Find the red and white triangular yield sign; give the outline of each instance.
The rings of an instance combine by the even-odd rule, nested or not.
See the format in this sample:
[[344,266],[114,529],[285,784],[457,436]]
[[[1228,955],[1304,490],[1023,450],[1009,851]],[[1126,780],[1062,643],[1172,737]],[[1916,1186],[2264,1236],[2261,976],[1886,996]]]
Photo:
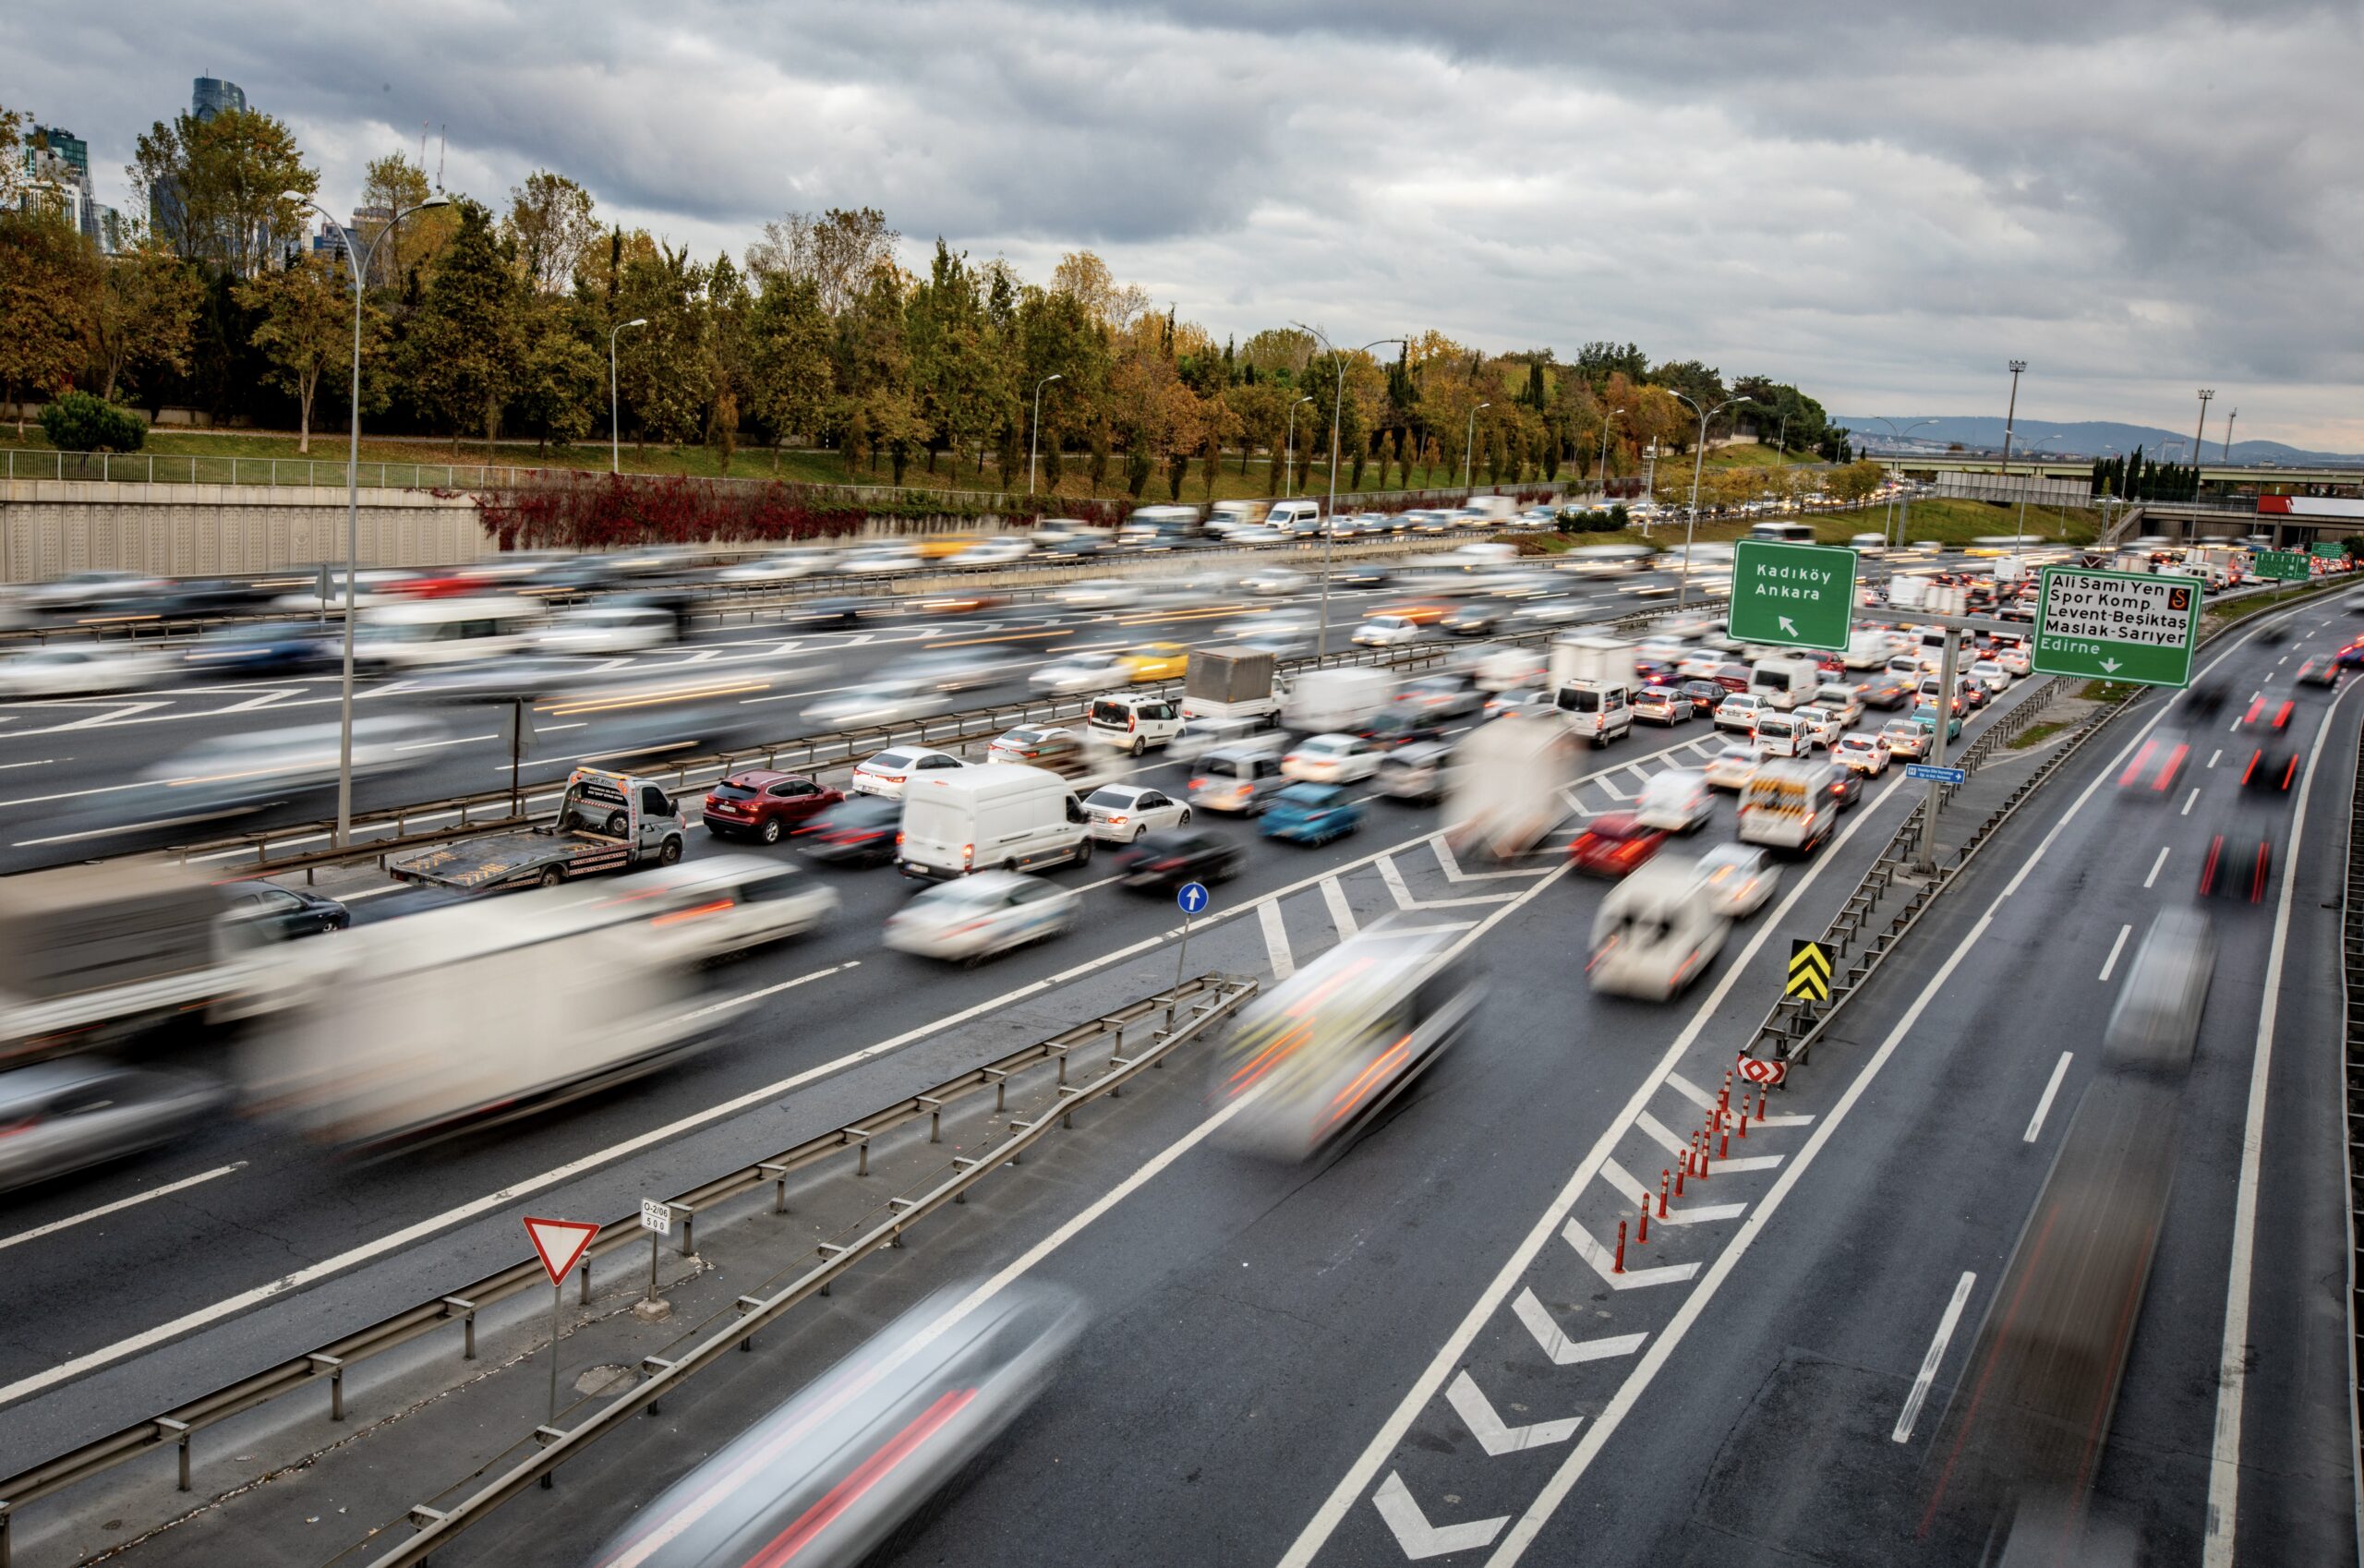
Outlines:
[[535,1249],[553,1285],[561,1285],[588,1248],[601,1227],[594,1224],[561,1219],[524,1216],[524,1224]]

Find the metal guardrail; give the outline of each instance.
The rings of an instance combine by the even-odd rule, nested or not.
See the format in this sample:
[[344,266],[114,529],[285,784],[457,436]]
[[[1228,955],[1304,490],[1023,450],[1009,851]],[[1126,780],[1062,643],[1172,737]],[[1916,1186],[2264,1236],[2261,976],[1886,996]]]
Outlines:
[[[2364,1461],[2364,1281],[2358,1264],[2364,1252],[2364,745],[2360,745],[2351,788],[2345,888],[2340,911],[2344,1102],[2342,1154],[2346,1190],[2350,1240],[2346,1267],[2346,1287],[2351,1459]],[[2354,1501],[2359,1541],[2364,1541],[2364,1464],[2359,1464]]]
[[[1086,1103],[1120,1094],[1124,1085],[1230,1015],[1260,988],[1254,978],[1209,973],[1193,978],[975,1067],[851,1122],[701,1185],[669,1201],[681,1227],[680,1251],[692,1253],[695,1218],[735,1198],[770,1186],[775,1212],[784,1211],[789,1177],[847,1153],[855,1156],[857,1176],[867,1176],[872,1146],[886,1134],[927,1117],[935,1142],[945,1107],[990,1088],[1001,1113],[1014,1076],[1049,1067],[1056,1071],[1055,1099],[1041,1116],[1011,1125],[987,1158],[955,1157],[947,1175],[923,1195],[891,1204],[887,1217],[844,1244],[823,1247],[822,1260],[778,1294],[748,1307],[725,1331],[648,1377],[634,1392],[550,1441],[530,1459],[452,1511],[428,1510],[428,1528],[380,1562],[418,1562],[429,1550],[684,1379],[834,1282],[871,1253],[899,1244],[904,1230],[948,1204],[964,1203],[967,1189],[1004,1164],[1014,1164]],[[408,1306],[362,1329],[0,1480],[0,1568],[8,1565],[13,1513],[145,1454],[176,1450],[179,1490],[191,1490],[191,1447],[199,1431],[294,1392],[329,1384],[331,1420],[344,1419],[344,1377],[357,1364],[457,1322],[464,1361],[476,1357],[476,1318],[487,1309],[544,1282],[541,1263],[528,1259],[437,1298]],[[591,1260],[647,1238],[636,1212],[603,1225],[578,1266],[581,1301],[589,1301]],[[1110,1041],[1109,1067],[1085,1082],[1068,1082],[1067,1059],[1079,1047]],[[1125,1032],[1147,1020],[1171,1018],[1140,1050],[1129,1047]]]

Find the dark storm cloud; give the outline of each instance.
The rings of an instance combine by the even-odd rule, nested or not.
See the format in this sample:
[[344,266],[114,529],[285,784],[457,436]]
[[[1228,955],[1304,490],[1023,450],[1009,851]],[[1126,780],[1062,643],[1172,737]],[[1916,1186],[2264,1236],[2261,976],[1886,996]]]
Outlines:
[[297,128],[334,200],[349,201],[366,159],[449,126],[448,183],[495,201],[537,165],[583,179],[608,212],[710,253],[742,248],[762,220],[791,208],[874,204],[908,235],[1009,257],[1034,276],[1080,245],[1223,332],[1297,316],[1368,336],[1429,324],[1493,348],[1634,337],[1656,352],[1792,377],[1837,404],[1983,407],[2006,356],[2025,356],[2038,416],[2114,416],[2171,423],[2199,380],[2242,388],[2243,431],[2364,446],[2346,416],[2364,368],[2349,322],[2364,302],[2348,251],[2363,216],[2352,156],[2364,123],[2346,85],[2360,42],[2354,6],[2018,0],[1920,11],[1856,0],[1785,7],[1713,0],[1622,7],[1372,0],[1126,6],[1065,0],[836,6],[672,5],[134,7],[131,18],[60,8],[0,16],[0,99],[89,136],[107,189],[139,127],[185,103],[191,75],[227,75]]

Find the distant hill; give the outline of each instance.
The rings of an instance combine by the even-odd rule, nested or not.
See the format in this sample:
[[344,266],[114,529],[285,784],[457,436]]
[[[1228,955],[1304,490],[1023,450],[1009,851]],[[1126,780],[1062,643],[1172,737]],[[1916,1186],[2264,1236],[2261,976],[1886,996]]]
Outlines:
[[[2188,448],[2192,433],[2106,421],[2087,421],[2060,424],[2021,422],[2014,437],[2014,452],[2038,452],[2090,457],[2130,452],[2139,444],[2147,457],[2156,457],[2170,444]],[[1911,432],[1905,450],[1922,450],[1959,443],[1971,451],[2000,452],[2004,440],[2005,420],[1989,416],[1943,416]],[[2237,440],[2230,452],[2234,463],[2289,465],[2364,465],[2364,455],[2308,451],[2272,440]],[[1883,451],[1889,440],[1887,427],[1873,416],[1838,416],[1832,421],[1853,431],[1859,449]],[[2215,434],[2203,444],[2204,460],[2223,462],[2223,417],[2212,415],[2209,427]],[[1900,430],[1927,416],[1888,416]]]

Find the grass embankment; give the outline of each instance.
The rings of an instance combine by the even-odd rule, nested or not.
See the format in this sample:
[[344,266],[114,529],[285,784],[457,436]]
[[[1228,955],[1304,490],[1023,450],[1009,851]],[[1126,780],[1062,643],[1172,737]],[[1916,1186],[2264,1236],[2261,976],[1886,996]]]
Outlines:
[[1791,451],[1785,463],[1773,443],[1744,442],[1712,448],[1705,458],[1704,466],[1708,469],[1719,469],[1786,466],[1794,468],[1825,466],[1812,452]]
[[2211,609],[2207,612],[2210,619],[2222,622],[2229,622],[2306,596],[2328,591],[2330,585],[2321,581],[2261,594]]
[[2145,688],[2137,683],[2103,681],[2088,681],[2078,694],[2085,700],[2105,704],[2117,704],[2129,700]]
[[2041,743],[2054,735],[2070,727],[2069,721],[2047,721],[2032,725],[2005,743],[2010,749],[2027,749]]
[[[1964,546],[1982,538],[2009,536],[2016,523],[2016,509],[1979,501],[1948,498],[1914,501],[1910,508],[1907,524],[1907,543],[1926,539]],[[2027,520],[2027,548],[2033,549],[2054,545],[2089,543],[2099,536],[2099,513],[2090,509],[2068,509],[2065,514],[2057,509],[2030,510]],[[1857,509],[1806,516],[1819,543],[1843,545],[1859,533],[1877,533],[1888,510],[1879,502]],[[1755,519],[1719,519],[1700,522],[1695,530],[1696,539],[1728,541],[1747,536]],[[1679,523],[1658,525],[1652,538],[1663,544],[1671,535],[1679,544],[1683,526]]]

